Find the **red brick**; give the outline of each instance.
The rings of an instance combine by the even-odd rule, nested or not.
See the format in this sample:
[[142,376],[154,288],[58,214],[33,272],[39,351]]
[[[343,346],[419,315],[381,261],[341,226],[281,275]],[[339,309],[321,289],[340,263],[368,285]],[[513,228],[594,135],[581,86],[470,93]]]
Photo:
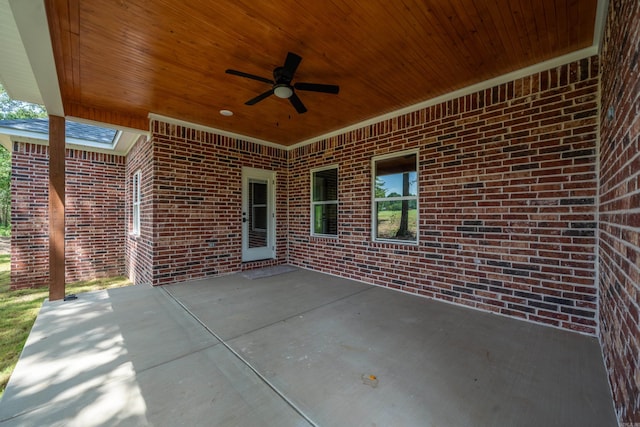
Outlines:
[[[634,425],[640,422],[640,400],[637,392],[640,388],[640,343],[632,337],[640,337],[640,319],[638,315],[638,301],[633,302],[631,296],[640,294],[640,247],[636,233],[630,231],[640,225],[637,212],[638,198],[634,198],[640,181],[640,151],[638,145],[639,126],[632,126],[640,111],[637,102],[640,47],[640,3],[636,1],[610,1],[601,59],[602,69],[600,117],[601,134],[600,161],[599,284],[598,293],[600,308],[597,324],[617,415],[621,425]],[[613,110],[613,117],[608,119],[609,108]]]
[[[65,280],[69,282],[121,275],[125,274],[125,259],[122,250],[124,243],[124,194],[125,158],[121,156],[66,149],[66,195],[65,199],[66,231],[65,245],[66,257],[66,271]],[[48,147],[31,143],[15,142],[12,156],[12,228],[11,251],[12,255],[11,288],[43,287],[49,285],[48,230]]]

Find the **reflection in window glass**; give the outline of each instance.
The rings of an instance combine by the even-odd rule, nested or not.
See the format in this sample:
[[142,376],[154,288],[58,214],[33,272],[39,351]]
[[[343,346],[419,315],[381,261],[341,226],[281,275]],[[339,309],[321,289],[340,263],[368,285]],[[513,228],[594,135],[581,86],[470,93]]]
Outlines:
[[373,234],[375,240],[392,240],[412,242],[417,242],[418,206],[418,192],[417,153],[410,153],[394,157],[374,160],[373,164],[374,172],[374,185]]

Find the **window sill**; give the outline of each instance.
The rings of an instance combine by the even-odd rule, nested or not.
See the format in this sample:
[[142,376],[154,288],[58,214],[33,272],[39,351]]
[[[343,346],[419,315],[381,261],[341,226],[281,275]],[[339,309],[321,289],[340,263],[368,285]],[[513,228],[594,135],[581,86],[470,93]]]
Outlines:
[[390,240],[373,240],[372,239],[371,244],[375,245],[379,245],[381,247],[401,246],[405,247],[408,246],[415,247],[419,247],[419,242],[415,241]]
[[315,234],[311,234],[310,236],[311,238],[320,239],[338,240],[338,235],[325,235]]

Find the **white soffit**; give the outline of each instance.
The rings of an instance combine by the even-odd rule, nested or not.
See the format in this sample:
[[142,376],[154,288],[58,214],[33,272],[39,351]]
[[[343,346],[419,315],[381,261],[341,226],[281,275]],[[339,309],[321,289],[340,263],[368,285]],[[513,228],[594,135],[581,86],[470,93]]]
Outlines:
[[44,104],[30,63],[8,0],[0,0],[0,40],[3,40],[0,44],[0,81],[11,98],[37,104]]
[[[49,114],[64,117],[64,112],[55,63],[45,8],[44,0],[9,0],[12,15],[19,33],[23,51],[27,57],[30,66],[28,71],[34,76],[36,85],[31,88],[17,86],[11,89],[23,91],[38,90],[40,95],[40,104],[44,104]],[[16,93],[16,99],[27,100],[22,94]]]

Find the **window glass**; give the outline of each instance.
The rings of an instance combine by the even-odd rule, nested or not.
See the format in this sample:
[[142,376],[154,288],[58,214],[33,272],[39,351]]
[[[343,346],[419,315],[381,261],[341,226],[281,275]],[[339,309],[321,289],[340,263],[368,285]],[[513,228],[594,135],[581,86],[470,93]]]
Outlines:
[[418,206],[418,189],[417,156],[416,152],[373,160],[374,186],[373,231],[374,240],[386,240],[410,242],[417,242]]
[[138,235],[140,234],[140,218],[141,184],[141,171],[137,171],[133,176],[132,201],[132,208],[133,234]]
[[337,235],[338,223],[338,168],[327,169],[312,171],[312,192],[311,199],[312,235]]

